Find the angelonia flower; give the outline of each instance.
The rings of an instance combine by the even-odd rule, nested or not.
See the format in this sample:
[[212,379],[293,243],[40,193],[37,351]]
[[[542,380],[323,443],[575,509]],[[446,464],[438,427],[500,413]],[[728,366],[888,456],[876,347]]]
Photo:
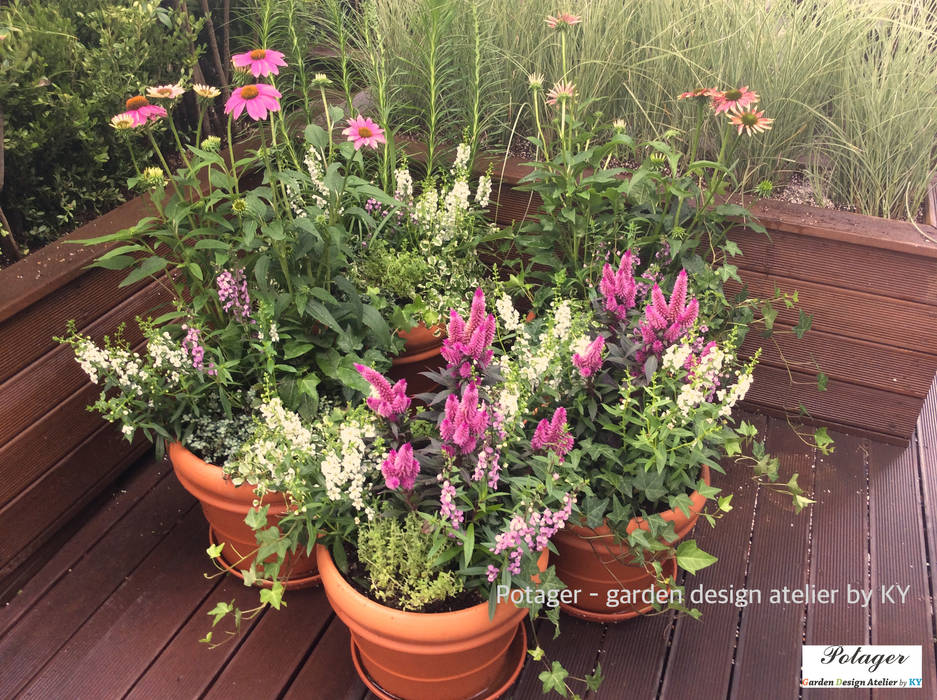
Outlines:
[[148,87],[146,91],[148,97],[163,99],[176,100],[184,94],[185,90],[179,84],[171,84],[167,85],[152,87]]
[[225,312],[232,312],[236,320],[241,321],[251,319],[251,303],[246,279],[243,268],[237,268],[232,275],[231,271],[225,270],[218,274],[216,281],[219,299]]
[[583,354],[577,353],[573,354],[572,361],[579,371],[582,377],[588,378],[594,374],[601,368],[602,362],[602,354],[605,344],[605,340],[602,335],[598,335],[587,347]]
[[443,341],[442,354],[446,360],[450,369],[457,368],[461,377],[468,378],[471,374],[471,366],[474,362],[483,371],[490,363],[494,352],[489,348],[495,336],[495,320],[493,314],[486,314],[485,297],[481,288],[477,288],[474,295],[468,322],[464,321],[455,309],[450,309],[450,319],[447,328],[447,338]]
[[[521,561],[525,552],[541,552],[559,529],[563,528],[571,513],[573,498],[568,492],[564,497],[564,507],[555,513],[547,507],[542,513],[534,512],[528,514],[527,518],[519,514],[513,517],[506,532],[499,533],[495,539],[495,547],[488,550],[497,555],[508,551],[508,570],[513,576],[521,573]],[[494,580],[491,576],[493,567],[488,570],[489,580]]]
[[500,569],[490,564],[489,564],[487,568],[487,578],[488,582],[494,582],[497,578],[500,573]]
[[193,84],[192,88],[197,96],[207,99],[212,99],[218,97],[221,93],[218,88],[201,84]]
[[255,78],[272,74],[277,76],[280,66],[286,66],[283,53],[267,49],[254,49],[254,50],[232,56],[232,62],[235,67],[240,69],[249,70]]
[[[204,362],[205,349],[201,344],[199,329],[183,324],[182,329],[187,332],[180,345],[190,358],[193,368],[200,370],[205,369]],[[209,376],[215,376],[217,373],[213,363],[210,363],[206,371]]]
[[479,403],[478,388],[476,382],[470,382],[463,388],[461,400],[453,393],[448,396],[445,406],[444,417],[439,427],[441,438],[446,442],[455,445],[462,454],[468,454],[475,450],[479,440],[483,436],[489,425],[490,417],[485,402]]
[[399,450],[391,449],[381,466],[381,471],[388,489],[394,490],[399,489],[409,491],[413,489],[420,467],[419,463],[414,456],[411,443],[407,442],[402,445]]
[[472,475],[472,481],[478,481],[487,480],[488,486],[493,489],[497,488],[500,477],[500,461],[501,453],[489,445],[479,451],[478,458],[475,469]]
[[243,86],[234,90],[225,105],[224,114],[233,114],[233,118],[238,118],[246,110],[251,119],[256,121],[267,117],[268,111],[272,113],[280,110],[279,98],[282,94],[270,85],[262,83],[257,83]]
[[553,105],[570,100],[575,96],[575,85],[567,81],[558,81],[547,94],[547,104]]
[[355,150],[359,150],[362,146],[366,146],[370,148],[377,148],[378,144],[382,144],[386,143],[386,138],[383,131],[380,126],[370,119],[360,116],[349,119],[347,128],[343,129],[342,134],[347,137],[347,140],[353,143]]
[[685,269],[678,274],[669,304],[666,300],[659,286],[655,284],[651,292],[651,301],[645,309],[645,317],[641,322],[638,330],[643,346],[636,354],[637,361],[642,364],[649,356],[654,355],[659,359],[666,348],[677,342],[696,319],[698,314],[698,302],[696,298],[686,301],[687,287],[687,274]]
[[558,407],[550,420],[544,419],[539,422],[530,444],[534,450],[550,450],[562,461],[573,446],[574,440],[566,425],[567,415],[564,407]]
[[487,175],[482,175],[478,181],[475,197],[475,201],[477,206],[482,209],[487,208],[489,203],[492,185],[491,178]]
[[711,96],[713,108],[716,114],[745,108],[757,104],[760,98],[758,94],[748,89],[748,85],[743,87],[729,90],[723,92],[715,90],[711,91]]
[[756,133],[762,133],[771,129],[774,119],[764,117],[764,111],[757,111],[753,108],[748,110],[743,110],[737,108],[725,113],[729,118],[731,124],[736,127],[740,136],[743,132],[748,135],[752,135]]
[[402,202],[409,203],[413,197],[413,180],[408,168],[403,167],[395,170],[395,198]]
[[150,104],[146,97],[138,95],[128,99],[125,104],[126,110],[124,113],[117,116],[128,116],[132,121],[132,126],[137,127],[152,121],[156,121],[167,116],[167,112],[162,106]]
[[628,250],[621,258],[618,269],[614,270],[608,262],[604,266],[599,288],[605,299],[605,309],[620,320],[625,320],[629,310],[635,306],[638,288],[633,275],[633,269],[639,260]]
[[441,486],[440,499],[440,515],[445,519],[449,520],[451,525],[454,529],[458,530],[464,519],[464,515],[455,505],[456,490],[449,480],[445,480]]
[[367,398],[367,404],[375,413],[392,422],[396,422],[409,408],[411,401],[406,392],[407,383],[405,379],[398,380],[393,386],[384,376],[372,368],[356,363],[354,367],[359,373],[372,387],[372,396]]
[[545,21],[549,28],[562,30],[575,25],[581,22],[581,17],[564,11],[556,16],[549,15],[545,20]]

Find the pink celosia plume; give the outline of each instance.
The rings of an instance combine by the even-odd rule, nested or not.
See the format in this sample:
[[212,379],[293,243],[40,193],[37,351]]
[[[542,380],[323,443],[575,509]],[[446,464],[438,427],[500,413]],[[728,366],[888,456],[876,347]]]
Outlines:
[[393,422],[397,421],[409,408],[411,401],[406,392],[406,379],[401,379],[393,385],[382,375],[372,368],[359,364],[353,366],[359,373],[374,389],[377,395],[368,397],[366,401],[369,407],[379,415]]
[[696,320],[698,313],[698,301],[695,297],[686,302],[688,278],[685,268],[678,274],[669,304],[657,283],[651,290],[651,300],[645,310],[645,316],[638,328],[643,347],[635,354],[638,362],[643,363],[649,356],[654,355],[659,359],[664,350],[678,341]]
[[590,377],[600,369],[602,364],[602,352],[605,346],[605,340],[602,335],[598,335],[588,346],[584,354],[574,353],[572,361],[584,378]]
[[531,445],[534,450],[550,450],[562,460],[573,447],[574,440],[566,425],[567,415],[564,407],[560,407],[555,410],[551,420],[545,419],[541,420],[536,429],[534,436],[531,441]]
[[605,298],[605,309],[616,316],[620,320],[624,320],[629,310],[635,306],[636,300],[637,286],[633,274],[634,267],[637,263],[637,258],[628,250],[621,258],[618,269],[614,270],[607,262],[604,266],[602,277],[599,285],[600,291]]
[[483,371],[490,363],[494,353],[490,346],[494,338],[496,327],[494,315],[486,313],[484,292],[479,287],[474,295],[468,322],[464,321],[455,309],[450,309],[450,319],[447,328],[447,338],[443,341],[442,354],[447,361],[449,368],[459,368],[460,377],[467,378],[471,375],[471,368],[474,363]]
[[454,394],[450,394],[446,401],[444,418],[440,424],[440,434],[443,440],[456,446],[463,455],[474,451],[479,441],[483,436],[489,425],[489,414],[483,401],[479,407],[479,396],[476,382],[470,382],[463,389],[461,400]]
[[415,479],[419,472],[420,466],[413,454],[412,443],[406,442],[398,449],[391,449],[382,464],[381,469],[387,488],[394,490],[399,489],[406,491],[412,490],[415,484]]

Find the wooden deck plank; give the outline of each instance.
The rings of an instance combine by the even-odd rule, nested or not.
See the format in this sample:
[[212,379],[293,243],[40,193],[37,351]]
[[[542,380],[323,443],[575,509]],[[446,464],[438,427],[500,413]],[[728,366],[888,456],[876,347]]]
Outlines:
[[346,625],[335,615],[325,632],[301,668],[284,696],[282,700],[306,700],[312,696],[340,700],[361,700],[369,692],[356,673],[350,654],[350,634]]
[[255,700],[278,698],[287,687],[333,616],[322,588],[286,592],[284,599],[287,605],[282,611],[268,610],[205,695],[206,700],[213,698],[251,698]]
[[[116,526],[112,528],[49,590],[37,600],[23,597],[22,605],[30,608],[0,640],[0,659],[18,659],[16,664],[0,663],[0,697],[9,697],[31,679],[42,667],[95,612],[160,542],[173,527],[181,515],[195,507],[194,499],[173,479],[162,479]],[[9,603],[12,610],[22,604],[18,598]],[[77,535],[79,542],[87,540],[83,531]]]
[[[694,606],[702,612],[700,621],[684,616],[677,620],[669,659],[666,667],[661,693],[661,698],[679,700],[689,697],[725,697],[728,691],[735,653],[741,609],[730,603],[702,603]],[[694,590],[738,590],[745,587],[748,553],[756,502],[757,488],[746,465],[725,462],[726,474],[713,474],[713,484],[721,488],[724,494],[732,494],[733,509],[713,528],[704,522],[698,523],[694,532],[699,547],[717,557],[719,561],[694,576],[686,576],[684,583],[688,596]],[[766,418],[745,416],[759,431],[760,437],[765,435]],[[701,658],[707,658],[707,664],[700,664]]]
[[[588,622],[561,613],[560,627],[561,635],[554,640],[554,626],[543,618],[537,622],[536,635],[540,645],[545,652],[544,660],[537,662],[528,657],[526,664],[511,693],[516,700],[531,700],[544,697],[542,690],[542,683],[538,677],[540,673],[549,668],[554,660],[561,662],[571,676],[581,677],[593,671],[598,651],[601,647],[605,627],[601,624]],[[528,627],[528,648],[534,648],[535,642]],[[572,684],[575,691],[584,694],[585,688],[580,684]]]
[[143,459],[112,487],[109,498],[82,524],[80,530],[60,543],[55,553],[17,594],[15,598],[0,607],[0,637],[39,601],[60,578],[66,575],[73,566],[163,479],[167,478],[168,470],[163,463],[156,462],[151,455]]
[[215,583],[198,574],[210,564],[204,552],[205,522],[200,509],[193,507],[159,544],[68,642],[52,658],[23,691],[22,698],[122,698],[179,629],[215,587]]
[[[838,590],[833,603],[807,604],[806,644],[864,644],[869,642],[869,609],[848,602],[845,589],[869,590],[868,549],[867,476],[869,441],[855,437],[831,432],[836,448],[832,455],[817,455],[815,471],[815,503],[812,507],[812,526],[810,584],[817,590]],[[845,698],[870,698],[870,689],[840,689],[836,695]],[[827,697],[828,693],[820,689],[804,689],[803,698],[810,700]]]
[[[875,443],[870,448],[870,534],[872,601],[872,644],[921,644],[924,651],[923,679],[924,697],[937,697],[937,670],[931,660],[934,641],[933,609],[930,597],[925,551],[920,484],[918,476],[917,451],[914,445],[904,450]],[[910,586],[903,603],[899,595],[892,595],[893,603],[883,599],[882,590],[895,585]],[[900,689],[881,690],[873,691],[873,699],[903,696]]]
[[[934,620],[937,621],[937,583],[934,579],[937,562],[937,379],[935,379],[931,392],[925,402],[918,424],[918,454],[924,504],[924,522],[929,568],[930,593],[932,599]],[[937,663],[937,643],[933,649],[936,665]],[[927,663],[928,650],[925,646],[925,663]],[[937,624],[935,624],[935,639],[937,639]]]
[[[153,698],[193,698],[201,696],[234,655],[260,618],[259,616],[243,622],[240,635],[213,649],[199,642],[211,628],[208,613],[219,601],[233,602],[245,610],[256,606],[258,598],[257,589],[245,587],[242,581],[232,576],[225,575],[199,608],[189,619],[135,684],[127,696],[128,700],[149,700]],[[214,633],[215,642],[223,640],[224,621]],[[180,572],[180,576],[195,576],[197,572]]]
[[599,655],[605,679],[598,694],[598,698],[632,697],[636,699],[653,698],[657,695],[667,650],[672,638],[673,613],[668,612],[660,614],[653,614],[610,625],[606,637],[604,647]]
[[[740,700],[759,696],[769,687],[775,698],[798,698],[804,616],[804,604],[770,604],[771,589],[796,588],[803,589],[809,580],[807,575],[810,511],[795,515],[789,498],[769,488],[760,486],[756,518],[751,546],[748,587],[762,591],[762,602],[743,608],[736,659],[731,685],[731,697]],[[784,421],[772,418],[767,426],[767,450],[780,460],[780,481],[785,481],[795,472],[800,473],[800,484],[808,493],[812,491],[814,450],[806,446]]]

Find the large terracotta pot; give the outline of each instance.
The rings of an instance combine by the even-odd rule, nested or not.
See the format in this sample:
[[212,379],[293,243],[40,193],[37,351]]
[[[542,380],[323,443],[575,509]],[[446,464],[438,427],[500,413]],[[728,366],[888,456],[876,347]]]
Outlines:
[[[175,474],[185,489],[198,499],[209,525],[211,544],[224,543],[220,559],[228,572],[242,578],[240,570],[250,568],[257,546],[254,531],[243,521],[257,498],[254,489],[248,485],[236,486],[223,477],[221,468],[205,462],[178,443],[169,445],[169,455]],[[307,555],[302,548],[294,554],[288,554],[280,573],[287,578],[284,584],[287,589],[305,588],[319,583],[315,558]],[[282,494],[269,493],[263,499],[259,505],[269,505],[268,522],[276,522],[288,509]],[[269,582],[260,581],[261,585],[271,586]]]
[[[334,564],[329,550],[321,545],[317,547],[317,559],[324,589],[334,611],[350,629],[352,656],[360,677],[369,688],[382,698],[405,698],[409,700],[461,700],[469,698],[495,698],[507,690],[519,674],[526,656],[526,634],[523,623],[527,610],[507,601],[498,604],[493,619],[489,619],[488,603],[453,612],[439,613],[404,612],[382,605],[361,594],[347,582]],[[545,570],[548,551],[544,550],[538,563]]]
[[[559,554],[555,562],[557,575],[569,589],[579,592],[573,604],[561,603],[562,609],[569,614],[592,621],[613,622],[629,619],[648,612],[653,608],[653,596],[667,594],[655,588],[656,578],[651,569],[631,564],[632,554],[626,542],[616,543],[612,532],[605,524],[595,529],[568,524],[552,538]],[[689,518],[680,509],[659,513],[665,520],[673,522],[678,541],[684,538],[695,526],[706,500],[698,491],[691,495],[692,504]],[[677,570],[676,561],[672,556],[662,562],[665,575],[675,577]],[[626,529],[629,534],[638,528],[648,529],[648,523],[642,519],[633,518]],[[710,484],[710,470],[705,464],[702,469],[702,478],[706,484]]]
[[445,326],[435,325],[429,328],[422,323],[406,331],[399,331],[398,335],[406,340],[404,352],[393,359],[389,377],[395,380],[407,379],[407,394],[412,397],[418,394],[435,390],[439,385],[422,375],[421,372],[438,370],[446,365],[441,353],[442,344],[445,337]]

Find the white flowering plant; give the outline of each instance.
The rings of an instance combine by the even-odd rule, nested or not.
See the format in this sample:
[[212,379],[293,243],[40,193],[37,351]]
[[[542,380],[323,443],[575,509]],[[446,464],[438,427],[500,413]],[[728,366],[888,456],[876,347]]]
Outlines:
[[[692,491],[715,502],[715,507],[702,515],[711,523],[731,508],[731,497],[702,480],[703,465],[722,473],[724,457],[750,465],[755,476],[790,494],[797,511],[809,503],[793,477],[787,484],[778,484],[778,463],[756,439],[757,431],[749,422],[733,420],[732,410],[748,393],[757,356],[744,364],[737,357],[737,337],[731,333],[717,341],[699,316],[699,302],[692,295],[685,269],[673,281],[669,299],[658,283],[643,291],[634,276],[637,259],[630,251],[623,254],[617,269],[606,263],[597,296],[592,303],[556,299],[549,314],[521,327],[513,346],[501,359],[504,387],[500,405],[503,411],[518,410],[529,420],[562,405],[575,444],[562,466],[585,480],[576,514],[587,527],[607,525],[618,540],[628,543],[637,563],[651,565],[661,577],[660,561],[673,554],[682,568],[694,572],[716,560],[689,541],[678,544],[673,525],[658,514],[669,509],[689,510]],[[522,326],[507,297],[497,304],[505,326]],[[633,518],[643,518],[649,529],[627,527]]]
[[394,204],[390,205],[371,199],[364,206],[376,224],[357,241],[353,271],[360,285],[368,290],[374,298],[392,300],[384,309],[385,315],[394,327],[407,329],[421,322],[429,326],[439,323],[449,308],[461,308],[485,279],[485,268],[477,254],[478,244],[490,230],[484,220],[491,190],[491,177],[483,174],[472,189],[470,184],[469,145],[459,144],[452,167],[446,177],[424,180],[415,192],[413,178],[406,161],[395,172]]

